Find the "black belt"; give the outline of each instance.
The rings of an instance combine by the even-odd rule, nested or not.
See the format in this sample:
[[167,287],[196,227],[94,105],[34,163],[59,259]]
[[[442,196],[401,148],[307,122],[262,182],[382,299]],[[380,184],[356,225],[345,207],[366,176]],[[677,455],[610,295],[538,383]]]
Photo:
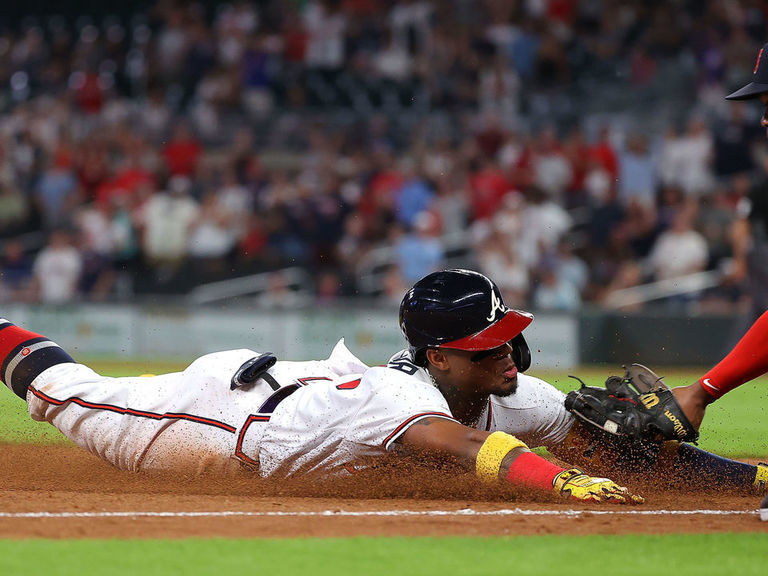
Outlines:
[[250,385],[260,379],[265,381],[274,392],[260,407],[256,413],[261,414],[271,414],[282,401],[296,391],[301,385],[296,383],[281,387],[274,377],[267,372],[277,361],[276,356],[270,352],[266,352],[243,363],[231,380],[230,389],[234,390],[243,386]]
[[259,414],[271,414],[279,404],[281,402],[292,394],[302,386],[298,384],[292,384],[280,388],[269,397],[260,407],[257,412]]

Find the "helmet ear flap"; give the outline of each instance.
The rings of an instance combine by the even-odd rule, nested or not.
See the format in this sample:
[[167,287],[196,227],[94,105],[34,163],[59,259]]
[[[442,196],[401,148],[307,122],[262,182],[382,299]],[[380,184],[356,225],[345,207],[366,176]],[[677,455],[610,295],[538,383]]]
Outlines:
[[424,368],[428,366],[428,361],[426,355],[427,349],[426,347],[418,349],[413,348],[415,347],[410,347],[411,356],[413,360],[413,364],[420,367]]
[[509,342],[512,348],[512,358],[519,372],[524,372],[531,366],[531,354],[530,349],[522,333],[520,333]]

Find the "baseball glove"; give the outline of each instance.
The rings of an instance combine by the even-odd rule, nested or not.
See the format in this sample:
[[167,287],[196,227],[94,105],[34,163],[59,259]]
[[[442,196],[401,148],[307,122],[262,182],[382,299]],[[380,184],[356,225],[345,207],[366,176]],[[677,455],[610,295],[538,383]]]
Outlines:
[[588,429],[610,435],[617,439],[623,439],[632,443],[655,444],[670,440],[697,442],[698,434],[683,413],[672,392],[654,372],[640,364],[633,364],[625,369],[625,377],[611,376],[605,381],[605,388],[587,386],[579,379],[582,385],[580,389],[569,392],[565,400],[565,407]]

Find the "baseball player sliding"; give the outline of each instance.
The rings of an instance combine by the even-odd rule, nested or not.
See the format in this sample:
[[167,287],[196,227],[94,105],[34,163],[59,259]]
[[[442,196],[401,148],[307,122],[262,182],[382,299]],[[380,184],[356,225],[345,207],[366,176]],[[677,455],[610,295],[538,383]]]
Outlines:
[[[544,381],[524,374],[532,358],[522,331],[534,320],[531,314],[507,308],[496,285],[480,273],[463,270],[447,270],[427,275],[407,292],[400,307],[400,324],[409,347],[393,356],[386,366],[367,367],[339,341],[327,360],[301,362],[277,361],[272,355],[241,349],[204,355],[181,372],[149,377],[111,378],[96,373],[46,338],[0,319],[0,375],[9,388],[27,402],[32,419],[50,422],[72,441],[123,470],[226,471],[246,464],[263,476],[293,476],[306,473],[347,474],[387,453],[429,454],[459,462],[485,482],[499,481],[586,501],[640,503],[643,498],[607,478],[591,476],[577,468],[565,469],[531,452],[527,446],[545,446],[557,456],[580,460],[595,470],[610,470],[612,443],[594,441],[597,435],[566,409],[563,394]],[[763,469],[718,457],[676,441],[674,450],[656,451],[652,465],[663,472],[667,466],[688,478],[704,478],[746,488],[758,482]]]

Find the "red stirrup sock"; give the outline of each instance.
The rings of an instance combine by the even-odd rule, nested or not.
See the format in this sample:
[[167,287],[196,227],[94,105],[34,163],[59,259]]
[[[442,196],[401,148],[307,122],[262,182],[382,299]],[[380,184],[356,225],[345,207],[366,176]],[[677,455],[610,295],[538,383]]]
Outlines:
[[699,382],[703,389],[716,400],[728,392],[768,371],[768,312],[762,314],[741,339],[727,356],[702,377]]
[[764,312],[750,328],[728,354],[708,372],[699,379],[699,383],[704,390],[716,400],[724,394],[761,375],[768,371],[768,312]]
[[36,377],[49,367],[63,363],[71,363],[75,362],[69,354],[56,344],[45,337],[19,327],[0,317],[0,379],[18,396],[25,400],[28,387]]

